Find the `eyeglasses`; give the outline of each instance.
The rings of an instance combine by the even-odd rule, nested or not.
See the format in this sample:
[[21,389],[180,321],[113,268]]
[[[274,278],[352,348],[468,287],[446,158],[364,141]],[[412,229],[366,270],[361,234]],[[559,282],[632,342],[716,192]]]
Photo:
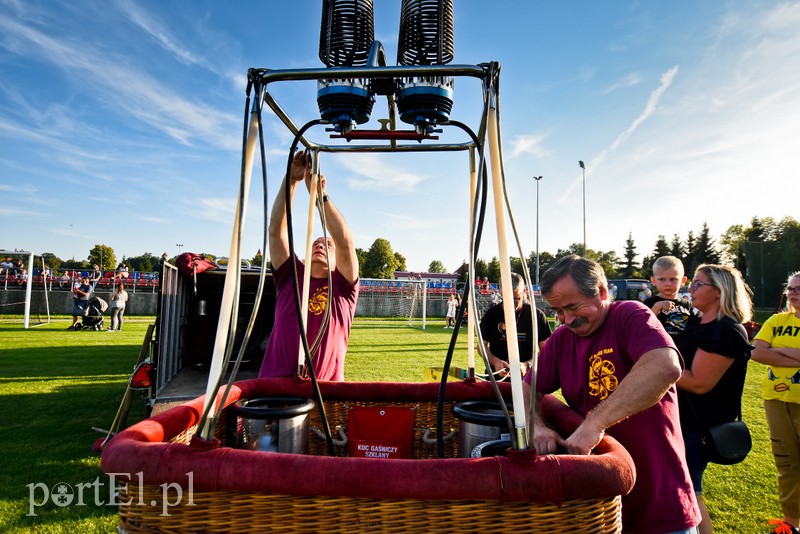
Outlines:
[[800,295],[800,286],[795,287],[787,286],[785,290],[786,295],[787,294],[796,294]]
[[692,291],[696,291],[700,289],[703,286],[709,286],[714,287],[712,283],[703,282],[699,280],[694,280],[689,286]]

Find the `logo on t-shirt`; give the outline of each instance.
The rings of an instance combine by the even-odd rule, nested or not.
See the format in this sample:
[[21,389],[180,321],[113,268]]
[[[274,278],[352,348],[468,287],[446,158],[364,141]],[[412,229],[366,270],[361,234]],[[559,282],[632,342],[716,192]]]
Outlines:
[[608,395],[614,391],[618,385],[618,380],[615,374],[615,365],[609,360],[602,359],[602,355],[613,352],[613,349],[603,349],[590,357],[589,374],[589,392],[591,396],[598,397],[600,401],[606,399]]
[[787,336],[796,337],[800,331],[800,327],[791,325],[787,325],[783,326],[779,325],[774,327],[773,328],[773,337],[783,336]]
[[800,395],[800,389],[796,386],[800,385],[800,370],[796,370],[787,376],[779,374],[776,375],[772,367],[767,369],[767,380],[774,383],[772,387],[776,393],[784,393],[793,397]]
[[[507,341],[506,327],[506,323],[502,322],[497,324],[497,328],[499,335],[499,341],[503,341],[503,342]],[[518,327],[517,336],[518,342],[524,342],[526,339],[526,333]]]
[[328,300],[328,286],[326,285],[315,290],[312,295],[309,296],[309,305],[308,312],[314,315],[320,315],[325,312]]

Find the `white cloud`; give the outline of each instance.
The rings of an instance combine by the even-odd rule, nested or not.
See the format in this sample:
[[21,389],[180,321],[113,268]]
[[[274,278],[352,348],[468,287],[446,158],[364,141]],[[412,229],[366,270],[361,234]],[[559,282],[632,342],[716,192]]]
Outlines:
[[546,149],[541,145],[547,136],[544,134],[539,133],[537,134],[532,134],[516,136],[512,141],[512,146],[511,157],[517,157],[523,154],[530,154],[537,158],[541,158],[550,154],[550,150]]
[[621,80],[614,83],[602,92],[602,94],[607,94],[613,92],[617,90],[623,89],[635,86],[642,82],[642,76],[638,73],[631,73],[626,76]]
[[45,214],[42,212],[33,210],[0,206],[0,216],[5,217],[9,217],[32,218],[41,217]]
[[197,202],[202,209],[193,209],[192,212],[202,213],[202,218],[207,219],[214,220],[230,224],[233,219],[235,211],[235,200],[228,198],[200,198]]
[[[611,152],[616,150],[650,117],[654,114],[662,97],[672,84],[675,77],[678,71],[678,66],[676,65],[661,75],[659,86],[650,95],[644,108],[640,113],[624,131],[615,138],[613,142],[597,156],[590,161],[586,163],[586,170],[590,172],[595,172],[601,165]],[[567,186],[558,200],[559,204],[563,203],[572,193],[577,187],[583,183],[583,171],[581,171],[573,181]]]
[[4,191],[10,194],[33,195],[38,191],[37,187],[31,184],[6,184],[0,183],[0,191]]
[[99,97],[107,101],[109,109],[129,114],[184,144],[189,144],[198,139],[227,150],[236,150],[239,145],[238,139],[230,133],[238,130],[239,119],[234,115],[225,113],[203,104],[197,99],[188,99],[155,79],[149,73],[133,68],[126,59],[100,53],[88,44],[78,44],[53,37],[0,15],[0,29],[19,40],[18,52],[30,56],[37,53],[40,60],[47,62],[81,80],[83,84],[91,81]]
[[373,154],[363,154],[359,153],[341,159],[341,163],[347,170],[356,175],[347,178],[348,185],[353,189],[361,191],[406,192],[413,191],[420,182],[424,181],[423,177],[390,164],[387,159],[382,159]]
[[446,220],[437,220],[430,218],[411,216],[403,214],[391,213],[386,213],[385,215],[386,221],[390,223],[389,226],[396,228],[402,228],[406,231],[428,230],[434,228],[447,224],[451,224]]
[[617,137],[610,147],[611,151],[617,148],[635,132],[638,127],[654,113],[663,95],[669,88],[678,72],[678,66],[676,65],[661,75],[661,82],[658,88],[652,92],[644,109],[628,128]]
[[201,56],[197,56],[189,49],[177,41],[160,22],[152,17],[145,11],[139,8],[136,4],[129,2],[120,2],[116,5],[129,15],[131,21],[151,36],[165,49],[181,62],[188,65],[203,65],[207,64],[207,60]]

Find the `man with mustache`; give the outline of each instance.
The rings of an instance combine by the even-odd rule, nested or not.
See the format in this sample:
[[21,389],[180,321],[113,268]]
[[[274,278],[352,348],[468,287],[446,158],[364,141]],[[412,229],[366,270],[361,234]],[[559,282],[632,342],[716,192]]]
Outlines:
[[[312,354],[313,369],[318,380],[344,381],[344,362],[359,291],[358,262],[351,232],[343,217],[327,195],[325,177],[320,173],[320,198],[325,210],[329,238],[319,237],[313,243],[310,265],[304,265],[296,255],[290,259],[285,196],[288,186],[292,202],[298,184],[303,180],[310,189],[311,162],[305,153],[301,151],[294,155],[290,176],[284,179],[275,200],[269,222],[269,249],[276,292],[275,320],[258,377],[292,377],[297,374],[300,345],[300,332],[297,317],[291,261],[297,265],[297,274],[302,291],[304,268],[310,268],[309,301],[306,323],[306,334],[311,346],[322,326],[325,310],[330,305],[329,321],[317,351]],[[329,302],[329,276],[331,286]]]
[[[557,260],[542,276],[541,287],[543,296],[556,313],[561,323],[544,346],[539,357],[536,389],[537,398],[560,389],[568,405],[586,418],[571,436],[562,437],[547,426],[538,412],[534,416],[534,446],[539,454],[554,454],[558,445],[565,447],[570,454],[589,454],[607,432],[621,443],[633,457],[637,476],[632,492],[622,499],[623,533],[695,533],[700,516],[687,468],[678,411],[675,383],[681,375],[683,362],[673,342],[653,313],[639,301],[612,301],[602,266],[590,260],[572,255]],[[524,386],[526,403],[530,396],[531,374],[527,373]]]

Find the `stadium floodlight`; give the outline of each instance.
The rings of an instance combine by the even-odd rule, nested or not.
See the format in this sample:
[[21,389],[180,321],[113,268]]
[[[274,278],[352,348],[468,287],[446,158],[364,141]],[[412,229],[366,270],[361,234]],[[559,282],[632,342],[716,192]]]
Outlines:
[[585,178],[585,166],[583,161],[579,160],[579,165],[582,170],[583,178],[583,257],[587,257],[586,234],[586,201]]
[[544,176],[533,176],[536,183],[536,271],[535,282],[537,286],[539,285],[540,263],[539,240],[539,182]]

